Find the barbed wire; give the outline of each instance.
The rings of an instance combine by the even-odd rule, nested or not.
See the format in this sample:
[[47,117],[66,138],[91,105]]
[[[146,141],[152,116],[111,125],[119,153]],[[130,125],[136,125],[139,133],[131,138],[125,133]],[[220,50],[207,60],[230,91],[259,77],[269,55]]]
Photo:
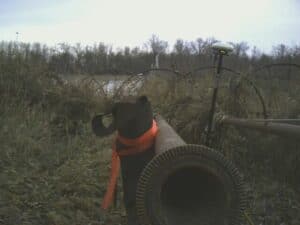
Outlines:
[[[146,78],[150,75],[157,75],[157,72],[163,72],[158,76],[163,76],[167,73],[174,75],[176,79],[180,80],[189,79],[189,77],[197,77],[202,76],[207,74],[196,74],[206,70],[215,70],[218,68],[215,66],[202,66],[185,73],[171,68],[153,68],[143,71],[139,73],[132,73],[126,72],[126,74],[131,74],[123,80],[117,80],[120,82],[117,86],[115,83],[114,93],[111,97],[114,99],[121,95],[127,87],[127,93],[128,89],[133,90],[135,87],[137,90],[139,84],[143,83]],[[241,88],[241,82],[245,81],[254,91],[255,95],[257,96],[261,106],[261,114],[265,119],[269,116],[265,101],[260,89],[253,79],[252,80],[253,75],[258,73],[264,70],[269,69],[275,67],[293,67],[300,70],[300,65],[293,63],[273,63],[257,67],[248,72],[240,72],[230,68],[222,67],[222,71],[229,72],[227,73],[223,73],[222,76],[226,76],[229,74],[239,78],[236,86],[234,87],[237,89]],[[98,94],[103,96],[108,97],[108,90],[104,90],[104,86],[109,84],[110,81],[100,81],[95,78],[95,76],[91,77],[86,77],[80,80],[79,85],[81,86],[86,85],[92,87]]]

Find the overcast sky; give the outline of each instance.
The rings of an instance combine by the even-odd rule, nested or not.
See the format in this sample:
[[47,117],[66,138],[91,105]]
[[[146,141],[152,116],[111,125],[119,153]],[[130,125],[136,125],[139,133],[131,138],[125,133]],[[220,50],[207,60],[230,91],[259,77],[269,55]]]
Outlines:
[[281,43],[291,46],[300,43],[300,0],[0,0],[0,40],[16,40],[16,32],[20,33],[18,39],[25,42],[40,42],[52,45],[61,42],[92,44],[96,42],[103,42],[118,47],[131,46],[142,46],[154,33],[171,45],[179,38],[191,41],[200,38],[214,37],[219,40],[237,42],[243,41],[248,42],[250,46],[256,46],[267,53],[273,46]]

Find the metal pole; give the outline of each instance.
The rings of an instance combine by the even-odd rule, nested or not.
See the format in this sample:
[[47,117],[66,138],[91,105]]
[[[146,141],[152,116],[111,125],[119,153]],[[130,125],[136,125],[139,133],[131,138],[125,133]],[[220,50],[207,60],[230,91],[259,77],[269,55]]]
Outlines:
[[300,125],[300,119],[251,119],[251,121],[258,122],[265,122],[269,123],[267,122],[280,123],[285,123],[295,125]]
[[249,119],[243,119],[228,117],[224,117],[220,120],[216,122],[218,122],[222,124],[234,125],[234,126],[247,128],[256,130],[272,134],[288,137],[300,138],[300,125],[295,125],[284,123],[272,122],[268,122],[268,120],[260,120],[260,121]]
[[223,44],[217,43],[216,45],[215,43],[212,47],[218,57],[218,61],[217,72],[215,77],[215,81],[213,94],[212,99],[209,116],[208,123],[206,139],[205,144],[206,146],[210,146],[210,142],[212,127],[214,115],[215,114],[216,102],[218,94],[219,85],[221,72],[222,70],[223,56],[226,55],[233,50],[231,46]]
[[216,103],[218,92],[219,86],[220,74],[222,65],[223,55],[220,54],[219,57],[218,65],[217,69],[217,73],[215,79],[215,84],[212,99],[211,105],[208,122],[207,132],[206,143],[204,143],[208,146],[210,146],[210,136],[212,128],[213,119],[215,111]]

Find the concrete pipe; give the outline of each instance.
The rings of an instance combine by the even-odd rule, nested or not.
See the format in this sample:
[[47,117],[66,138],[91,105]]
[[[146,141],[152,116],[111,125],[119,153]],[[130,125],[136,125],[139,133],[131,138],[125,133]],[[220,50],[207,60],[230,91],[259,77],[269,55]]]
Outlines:
[[167,123],[162,117],[157,116],[157,120],[159,128],[159,133],[156,140],[156,156],[147,164],[140,177],[137,190],[136,199],[138,219],[141,225],[240,225],[242,217],[246,204],[245,186],[241,176],[238,171],[232,164],[219,153],[207,147],[199,145],[189,145],[185,143]]

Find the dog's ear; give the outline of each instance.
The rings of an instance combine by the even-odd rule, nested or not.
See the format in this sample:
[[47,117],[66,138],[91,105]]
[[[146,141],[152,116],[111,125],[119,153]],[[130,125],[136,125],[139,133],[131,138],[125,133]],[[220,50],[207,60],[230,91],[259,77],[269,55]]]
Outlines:
[[137,99],[137,103],[145,104],[149,102],[147,96],[143,96],[145,95],[141,96]]

